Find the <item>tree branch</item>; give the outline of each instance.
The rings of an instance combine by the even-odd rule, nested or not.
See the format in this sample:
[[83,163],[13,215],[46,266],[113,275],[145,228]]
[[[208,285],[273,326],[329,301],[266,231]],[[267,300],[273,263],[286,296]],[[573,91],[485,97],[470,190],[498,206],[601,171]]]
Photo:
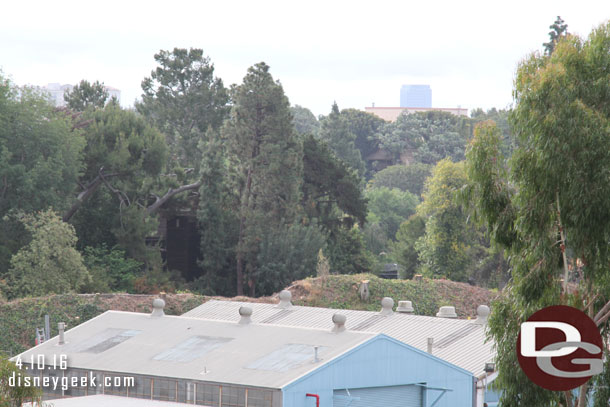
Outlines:
[[166,194],[161,197],[157,197],[156,201],[152,205],[148,206],[146,210],[149,215],[153,213],[157,210],[171,198],[176,195],[180,193],[184,192],[188,190],[195,190],[199,188],[202,184],[201,179],[195,183],[190,184],[182,186],[176,189],[170,188]]
[[120,200],[122,206],[123,205],[124,205],[126,200],[127,201],[127,205],[125,206],[130,206],[131,203],[127,195],[123,192],[113,187],[108,183],[103,174],[100,174],[101,177],[103,182],[109,190],[117,195]]
[[610,309],[610,302],[609,300],[595,316],[593,319],[595,323],[599,326],[600,324],[600,322],[599,322],[604,315],[605,314],[607,314]]
[[109,174],[103,174],[103,166],[99,171],[97,177],[87,184],[83,191],[78,194],[76,200],[68,210],[64,214],[62,218],[64,222],[68,222],[86,200],[88,200],[91,196],[104,181],[104,176],[105,178],[121,175],[117,173]]

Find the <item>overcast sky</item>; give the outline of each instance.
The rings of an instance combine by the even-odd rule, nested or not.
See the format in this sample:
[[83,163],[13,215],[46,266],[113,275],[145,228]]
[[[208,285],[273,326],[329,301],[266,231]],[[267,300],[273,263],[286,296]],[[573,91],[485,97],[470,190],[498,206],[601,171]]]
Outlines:
[[291,102],[310,108],[316,114],[327,114],[335,99],[341,108],[372,106],[398,106],[401,84],[428,84],[432,87],[432,107],[503,108],[511,104],[512,79],[518,62],[530,52],[542,49],[542,43],[548,40],[549,26],[559,14],[566,22],[570,32],[585,36],[594,28],[610,18],[610,0],[502,1],[424,1],[280,1],[251,0],[247,1],[82,1],[4,1],[0,26],[0,69],[18,84],[44,85],[54,82],[75,84],[82,79],[99,80],[122,91],[121,104],[129,107],[141,94],[140,82],[155,68],[153,55],[161,49],[201,47],[215,65],[215,72],[227,85],[240,82],[250,65],[263,61],[270,65],[273,76],[281,81]]

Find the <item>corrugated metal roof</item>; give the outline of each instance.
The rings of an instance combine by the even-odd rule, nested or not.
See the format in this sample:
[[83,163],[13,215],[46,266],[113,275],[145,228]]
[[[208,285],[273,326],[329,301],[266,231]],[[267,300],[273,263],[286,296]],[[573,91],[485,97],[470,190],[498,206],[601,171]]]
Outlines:
[[254,309],[251,318],[254,323],[264,324],[271,320],[275,324],[286,326],[331,329],[333,325],[331,319],[333,314],[339,312],[347,316],[346,327],[348,331],[382,333],[422,350],[427,351],[427,337],[434,337],[433,355],[445,360],[470,372],[477,377],[485,376],[484,368],[485,364],[494,361],[496,353],[492,341],[486,342],[485,325],[476,324],[471,320],[431,317],[395,312],[389,316],[382,316],[378,312],[298,306],[292,306],[288,312],[273,304],[211,300],[184,314],[185,316],[227,321],[239,321],[238,308],[245,305]]
[[[56,337],[21,354],[22,360],[30,360],[30,355],[45,355],[47,360],[53,360],[53,355],[67,354],[68,367],[134,374],[168,377],[278,389],[376,336],[372,333],[352,332],[331,333],[329,329],[318,329],[261,324],[241,324],[180,316],[152,317],[148,314],[109,311],[66,332],[64,345],[58,345]],[[102,343],[118,334],[121,340],[101,352],[91,353],[86,345]],[[281,369],[258,369],[256,363],[267,366],[270,359],[282,365]],[[205,352],[193,355],[192,350],[194,342],[205,342]],[[319,346],[319,361],[314,363],[314,346]],[[137,335],[126,336],[123,331],[140,331]],[[299,352],[285,351],[288,345]]]

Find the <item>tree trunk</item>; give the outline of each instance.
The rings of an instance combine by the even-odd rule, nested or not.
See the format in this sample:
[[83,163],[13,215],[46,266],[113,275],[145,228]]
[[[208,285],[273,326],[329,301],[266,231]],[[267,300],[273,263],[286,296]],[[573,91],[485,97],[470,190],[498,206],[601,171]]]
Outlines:
[[237,295],[242,296],[244,292],[243,254],[243,242],[245,235],[245,227],[246,217],[245,212],[249,205],[249,200],[252,181],[252,165],[248,170],[246,186],[244,193],[244,199],[241,205],[241,212],[239,233],[236,268],[237,286]]

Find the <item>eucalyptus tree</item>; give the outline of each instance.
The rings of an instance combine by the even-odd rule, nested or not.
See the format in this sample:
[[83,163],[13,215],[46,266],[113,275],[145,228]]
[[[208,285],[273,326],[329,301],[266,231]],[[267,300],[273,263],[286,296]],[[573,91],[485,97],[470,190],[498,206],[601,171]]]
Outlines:
[[[559,304],[571,305],[584,310],[594,321],[606,338],[610,313],[610,253],[608,244],[610,237],[610,102],[610,22],[593,30],[586,40],[572,35],[559,39],[551,55],[531,54],[520,63],[515,80],[515,108],[510,117],[517,146],[510,161],[505,162],[500,152],[500,133],[493,123],[479,123],[468,153],[468,172],[473,183],[469,192],[476,203],[477,215],[486,222],[495,241],[508,249],[512,270],[512,280],[504,295],[495,305],[490,321],[490,331],[498,350],[497,364],[500,373],[496,382],[503,391],[501,403],[505,406],[556,405],[584,407],[591,396],[589,382],[581,385],[575,398],[571,392],[559,393],[544,390],[532,384],[516,365],[515,345],[520,323],[525,321],[532,313],[545,306]],[[606,382],[600,376],[595,393],[596,405],[606,405],[609,396]]]

